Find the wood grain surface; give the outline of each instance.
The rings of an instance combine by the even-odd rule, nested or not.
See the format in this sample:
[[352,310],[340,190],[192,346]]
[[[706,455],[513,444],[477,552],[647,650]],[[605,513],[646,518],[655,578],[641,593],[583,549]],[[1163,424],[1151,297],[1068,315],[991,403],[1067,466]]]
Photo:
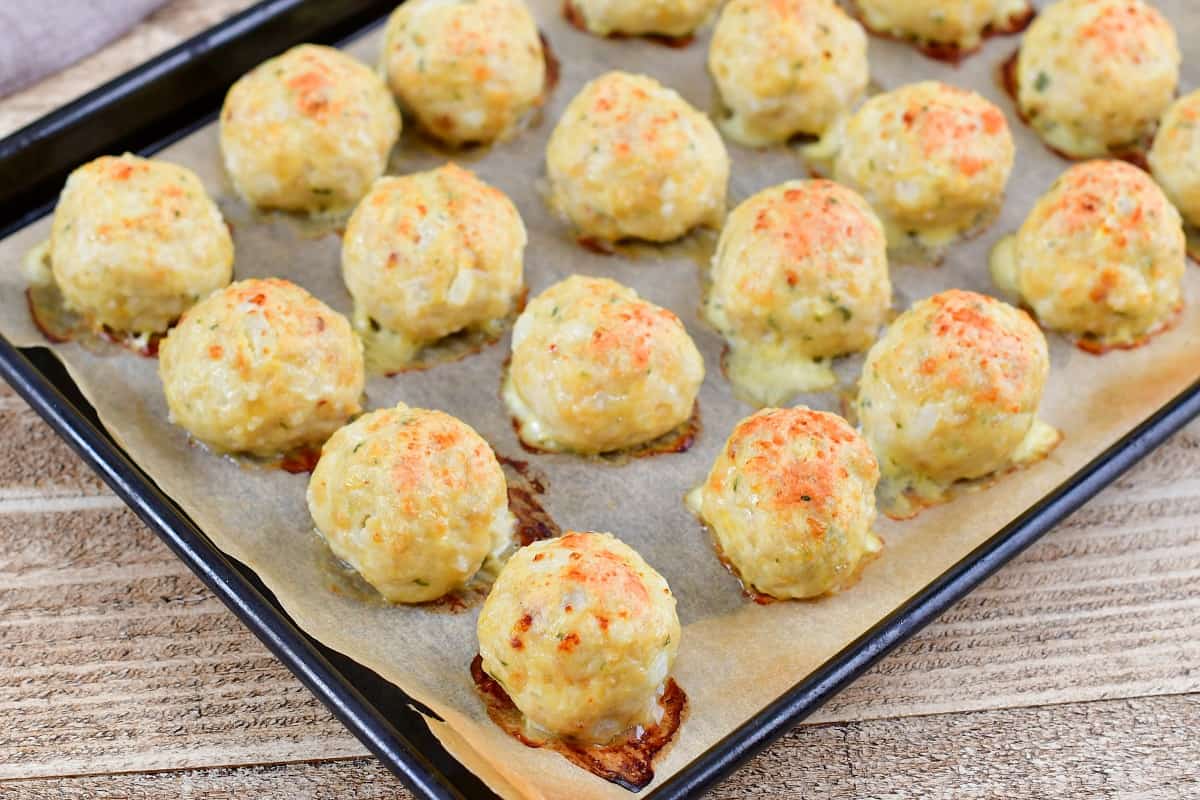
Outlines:
[[[714,798],[1200,797],[1200,478],[1200,428],[1191,426],[838,697],[812,719],[752,761],[713,793]],[[389,798],[410,796],[102,484],[15,395],[0,387],[0,721],[0,798]],[[0,136],[250,3],[245,0],[177,0],[111,47],[39,85],[0,102]]]

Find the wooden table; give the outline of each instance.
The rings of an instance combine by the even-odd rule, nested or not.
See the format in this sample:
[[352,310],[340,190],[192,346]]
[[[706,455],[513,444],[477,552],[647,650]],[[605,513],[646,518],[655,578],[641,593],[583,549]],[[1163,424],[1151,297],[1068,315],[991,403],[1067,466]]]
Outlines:
[[[1200,423],[1190,427],[819,712],[715,790],[715,797],[1200,797]],[[0,387],[0,798],[377,798],[409,795],[105,487],[15,395]],[[1,136],[242,7],[248,0],[177,0],[125,38],[60,76],[0,102]]]

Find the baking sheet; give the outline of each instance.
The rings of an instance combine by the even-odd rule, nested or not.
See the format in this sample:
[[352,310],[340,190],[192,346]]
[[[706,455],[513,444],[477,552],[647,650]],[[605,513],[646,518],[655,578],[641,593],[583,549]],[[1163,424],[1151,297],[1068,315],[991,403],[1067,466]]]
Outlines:
[[[701,109],[713,108],[713,92],[704,67],[707,35],[681,51],[641,40],[600,40],[578,32],[561,20],[558,0],[531,0],[530,5],[563,65],[562,78],[538,124],[514,141],[457,159],[512,196],[530,232],[525,278],[533,293],[574,272],[613,277],[680,314],[704,355],[708,371],[700,399],[703,430],[692,450],[618,465],[551,455],[523,454],[497,392],[508,339],[460,362],[368,382],[368,409],[406,403],[443,409],[472,424],[502,455],[527,459],[549,477],[544,503],[563,528],[611,530],[636,548],[670,581],[685,628],[674,675],[690,696],[690,715],[657,767],[656,786],[804,677],[1200,376],[1200,270],[1190,266],[1186,278],[1187,306],[1177,326],[1142,349],[1093,357],[1051,334],[1051,369],[1042,416],[1067,436],[1047,461],[901,524],[881,518],[877,528],[887,547],[852,590],[818,601],[755,606],[715,558],[707,534],[683,507],[683,494],[701,480],[735,422],[753,410],[735,399],[719,368],[720,338],[699,319],[701,275],[694,248],[640,249],[637,259],[599,256],[577,247],[541,199],[542,154],[554,120],[583,82],[613,67],[648,73],[671,85]],[[462,613],[388,606],[331,587],[340,583],[324,543],[313,534],[304,498],[307,476],[253,468],[209,454],[168,422],[154,361],[123,352],[97,355],[74,343],[52,346],[121,446],[187,511],[221,549],[254,569],[300,626],[317,639],[380,673],[445,719],[430,726],[450,751],[504,796],[620,798],[628,793],[572,766],[553,752],[526,748],[489,723],[467,669],[476,651],[475,608]],[[954,248],[941,268],[894,266],[897,309],[950,286],[993,292],[986,266],[989,246],[1018,225],[1038,194],[1067,166],[1021,125],[995,80],[995,67],[1016,48],[1016,37],[1000,37],[957,68],[929,60],[899,42],[871,40],[871,74],[882,89],[933,77],[981,91],[1005,110],[1018,143],[1017,161],[1002,215],[983,236]],[[296,281],[345,314],[352,309],[340,276],[339,239],[283,217],[254,215],[236,198],[221,169],[215,126],[207,126],[158,154],[196,170],[234,227],[237,278],[278,275]],[[21,259],[49,231],[47,218],[0,243],[0,330],[16,345],[47,345],[27,316]],[[776,182],[806,174],[796,150],[783,147],[759,153],[728,144],[733,161],[730,204]],[[1184,52],[1183,91],[1200,85],[1200,22],[1193,21],[1188,0],[1157,2],[1178,29]],[[434,167],[446,157],[406,134],[391,171],[407,172]],[[381,28],[348,48],[370,64],[377,60]],[[811,406],[837,410],[839,397],[832,393],[802,398]],[[851,381],[856,362],[848,361],[839,370]]]

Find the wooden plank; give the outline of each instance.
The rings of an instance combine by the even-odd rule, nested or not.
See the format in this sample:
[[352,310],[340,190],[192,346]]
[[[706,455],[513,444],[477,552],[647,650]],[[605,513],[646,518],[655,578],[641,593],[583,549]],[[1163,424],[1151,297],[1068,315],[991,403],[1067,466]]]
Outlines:
[[0,447],[7,456],[0,461],[0,507],[15,500],[62,496],[94,495],[107,493],[102,481],[72,452],[65,442],[37,417],[7,386],[0,382]]
[[[757,758],[709,795],[715,800],[739,798],[821,797],[830,800],[866,798],[962,798],[1034,797],[1041,798],[1116,797],[1193,798],[1200,792],[1200,779],[1195,766],[1200,757],[1200,740],[1193,733],[1200,720],[1200,696],[1170,696],[801,727]],[[246,797],[368,800],[410,797],[381,766],[369,759],[29,780],[2,784],[4,796],[16,800],[204,797],[208,800],[239,800]]]
[[0,699],[0,717],[9,722],[0,731],[0,777],[283,760],[364,753],[362,748],[127,509],[116,508],[56,514],[0,514]]

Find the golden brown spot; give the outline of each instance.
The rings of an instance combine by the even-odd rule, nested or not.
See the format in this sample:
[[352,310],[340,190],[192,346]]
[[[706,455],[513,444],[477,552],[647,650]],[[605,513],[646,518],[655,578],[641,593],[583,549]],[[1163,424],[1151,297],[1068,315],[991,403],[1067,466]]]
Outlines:
[[1153,8],[1130,5],[1123,7],[1112,7],[1105,9],[1090,23],[1079,30],[1079,39],[1085,42],[1089,40],[1095,41],[1104,54],[1110,57],[1123,57],[1137,64],[1141,63],[1148,48],[1147,32],[1165,23]]
[[558,540],[559,545],[571,549],[588,549],[590,544],[589,537],[585,534],[577,532],[569,532]]
[[430,437],[439,448],[447,449],[459,441],[461,437],[458,429],[450,429],[435,431],[430,434]]
[[296,101],[297,107],[301,113],[307,116],[319,117],[327,114],[331,109],[331,104],[324,91],[332,85],[328,77],[319,71],[314,69],[295,76],[287,82],[287,86],[298,93]]
[[1002,113],[997,108],[988,108],[982,115],[983,128],[986,133],[993,135],[1000,133],[1006,126],[1006,122]]
[[1097,303],[1101,303],[1105,301],[1110,291],[1118,286],[1120,281],[1119,275],[1115,270],[1109,269],[1104,269],[1101,273],[1097,282],[1090,291],[1089,296],[1092,301]]
[[834,491],[834,472],[832,466],[826,461],[818,459],[793,461],[779,468],[777,474],[777,486],[772,505],[781,508],[797,507],[806,508],[815,508],[827,505]]

